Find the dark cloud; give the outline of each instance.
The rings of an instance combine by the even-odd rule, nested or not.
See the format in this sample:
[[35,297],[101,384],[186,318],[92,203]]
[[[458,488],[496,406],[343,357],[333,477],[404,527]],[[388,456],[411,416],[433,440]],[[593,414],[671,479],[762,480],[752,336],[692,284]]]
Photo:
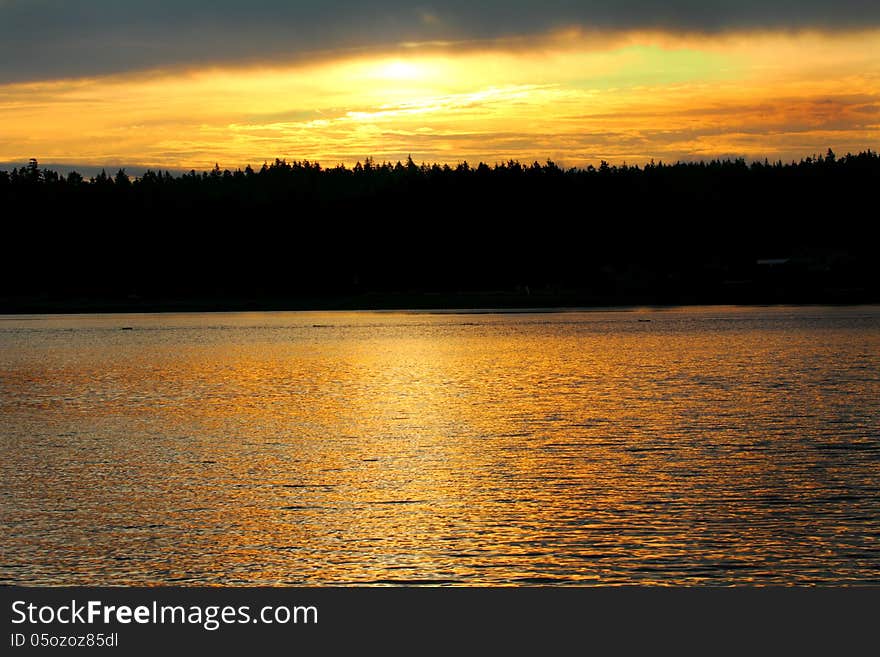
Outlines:
[[123,0],[0,0],[0,82],[50,78],[242,60],[253,61],[329,56],[332,51],[383,48],[406,42],[487,40],[502,37],[522,37],[571,26],[603,31],[655,28],[676,31],[713,32],[748,29],[818,29],[831,30],[880,26],[880,3],[876,0],[749,0],[728,1],[694,0],[514,0],[502,1],[446,0],[380,0],[373,2],[331,0],[304,2],[277,0],[148,0],[136,3]]

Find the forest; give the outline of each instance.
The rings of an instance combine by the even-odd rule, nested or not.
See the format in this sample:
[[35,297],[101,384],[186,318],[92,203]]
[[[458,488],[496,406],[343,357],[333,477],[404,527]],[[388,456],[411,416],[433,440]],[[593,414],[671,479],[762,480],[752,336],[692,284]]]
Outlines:
[[121,170],[92,177],[43,169],[37,161],[0,173],[0,213],[3,237],[0,271],[0,313],[135,310],[201,310],[339,308],[551,307],[731,303],[852,303],[880,301],[876,243],[880,156],[871,150],[839,157],[831,151],[794,162],[747,162],[743,159],[562,168],[552,162],[445,165],[364,161],[352,166],[321,167],[317,162],[276,160],[255,168],[181,173],[148,170],[136,178]]

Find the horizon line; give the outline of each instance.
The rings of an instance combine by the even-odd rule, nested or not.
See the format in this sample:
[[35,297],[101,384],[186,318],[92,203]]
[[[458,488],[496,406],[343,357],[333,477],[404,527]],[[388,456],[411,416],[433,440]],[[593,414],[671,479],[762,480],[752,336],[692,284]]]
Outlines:
[[877,155],[878,151],[867,147],[856,152],[836,153],[831,145],[823,152],[813,152],[797,158],[787,159],[755,156],[751,157],[740,154],[720,154],[714,157],[679,158],[675,160],[652,158],[641,163],[629,163],[626,159],[616,163],[601,158],[597,164],[590,163],[579,166],[567,166],[551,157],[520,159],[495,160],[493,164],[482,159],[473,163],[466,158],[443,161],[417,161],[410,155],[405,158],[376,160],[372,155],[357,160],[352,165],[341,161],[329,166],[322,164],[319,159],[304,158],[291,160],[285,157],[266,158],[255,167],[251,162],[234,168],[220,167],[219,162],[208,168],[183,168],[134,163],[116,163],[92,164],[69,162],[49,162],[42,165],[37,157],[25,161],[9,160],[0,162],[0,172],[9,173],[14,169],[26,169],[35,162],[40,171],[51,171],[55,173],[71,173],[94,172],[97,176],[102,170],[108,177],[121,171],[131,176],[128,170],[139,170],[144,172],[186,174],[216,171],[233,173],[244,172],[249,168],[256,173],[265,167],[282,166],[309,166],[323,171],[336,169],[355,170],[369,163],[373,169],[394,168],[398,165],[408,166],[410,162],[420,169],[437,167],[455,170],[465,166],[471,170],[485,166],[491,169],[518,166],[531,169],[536,164],[542,167],[554,167],[564,171],[589,171],[606,165],[614,169],[643,169],[653,166],[668,166],[725,163],[767,164],[788,166],[826,159],[830,152],[836,159],[866,155]]

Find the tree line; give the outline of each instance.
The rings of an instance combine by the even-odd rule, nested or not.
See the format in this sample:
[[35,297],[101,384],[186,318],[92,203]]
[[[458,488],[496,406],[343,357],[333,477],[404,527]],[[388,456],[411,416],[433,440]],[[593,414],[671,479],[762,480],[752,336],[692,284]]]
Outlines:
[[551,162],[457,165],[377,162],[369,158],[352,166],[322,167],[318,162],[277,160],[255,168],[179,173],[149,170],[133,178],[124,169],[87,178],[75,172],[64,174],[42,168],[37,161],[0,173],[0,203],[6,252],[0,272],[0,310],[147,307],[262,307],[483,304],[520,305],[878,300],[876,256],[871,236],[876,230],[880,156],[871,150],[839,157],[831,152],[789,163],[736,159],[562,168]]

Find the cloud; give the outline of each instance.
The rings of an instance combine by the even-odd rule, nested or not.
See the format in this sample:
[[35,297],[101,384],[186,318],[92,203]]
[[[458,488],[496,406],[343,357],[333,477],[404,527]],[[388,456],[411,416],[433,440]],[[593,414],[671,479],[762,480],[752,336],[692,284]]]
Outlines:
[[458,43],[534,36],[572,28],[601,33],[651,30],[710,33],[732,31],[816,29],[826,31],[880,27],[880,4],[875,0],[749,0],[728,1],[690,0],[540,0],[487,0],[479,3],[472,0],[379,0],[372,2],[349,0],[302,1],[266,0],[155,0],[139,3],[104,0],[0,0],[0,82],[83,76],[149,69],[240,62],[288,61],[298,58],[323,58],[337,53],[392,48],[405,43]]
[[600,162],[636,162],[728,155],[789,160],[832,148],[841,153],[877,147],[880,139],[880,60],[872,47],[880,31],[858,35],[846,33],[801,36],[753,35],[720,43],[714,38],[690,39],[695,47],[702,41],[720,49],[709,57],[711,66],[699,66],[708,56],[698,50],[670,51],[639,45],[608,51],[512,51],[416,57],[401,71],[393,58],[382,56],[282,68],[211,70],[54,81],[0,87],[0,160],[23,164],[30,156],[46,162],[99,166],[113,172],[123,162],[134,173],[146,166],[175,169],[257,166],[276,157],[317,160],[328,166],[370,157],[395,161],[410,154],[418,161],[530,161],[549,157],[568,166]]

